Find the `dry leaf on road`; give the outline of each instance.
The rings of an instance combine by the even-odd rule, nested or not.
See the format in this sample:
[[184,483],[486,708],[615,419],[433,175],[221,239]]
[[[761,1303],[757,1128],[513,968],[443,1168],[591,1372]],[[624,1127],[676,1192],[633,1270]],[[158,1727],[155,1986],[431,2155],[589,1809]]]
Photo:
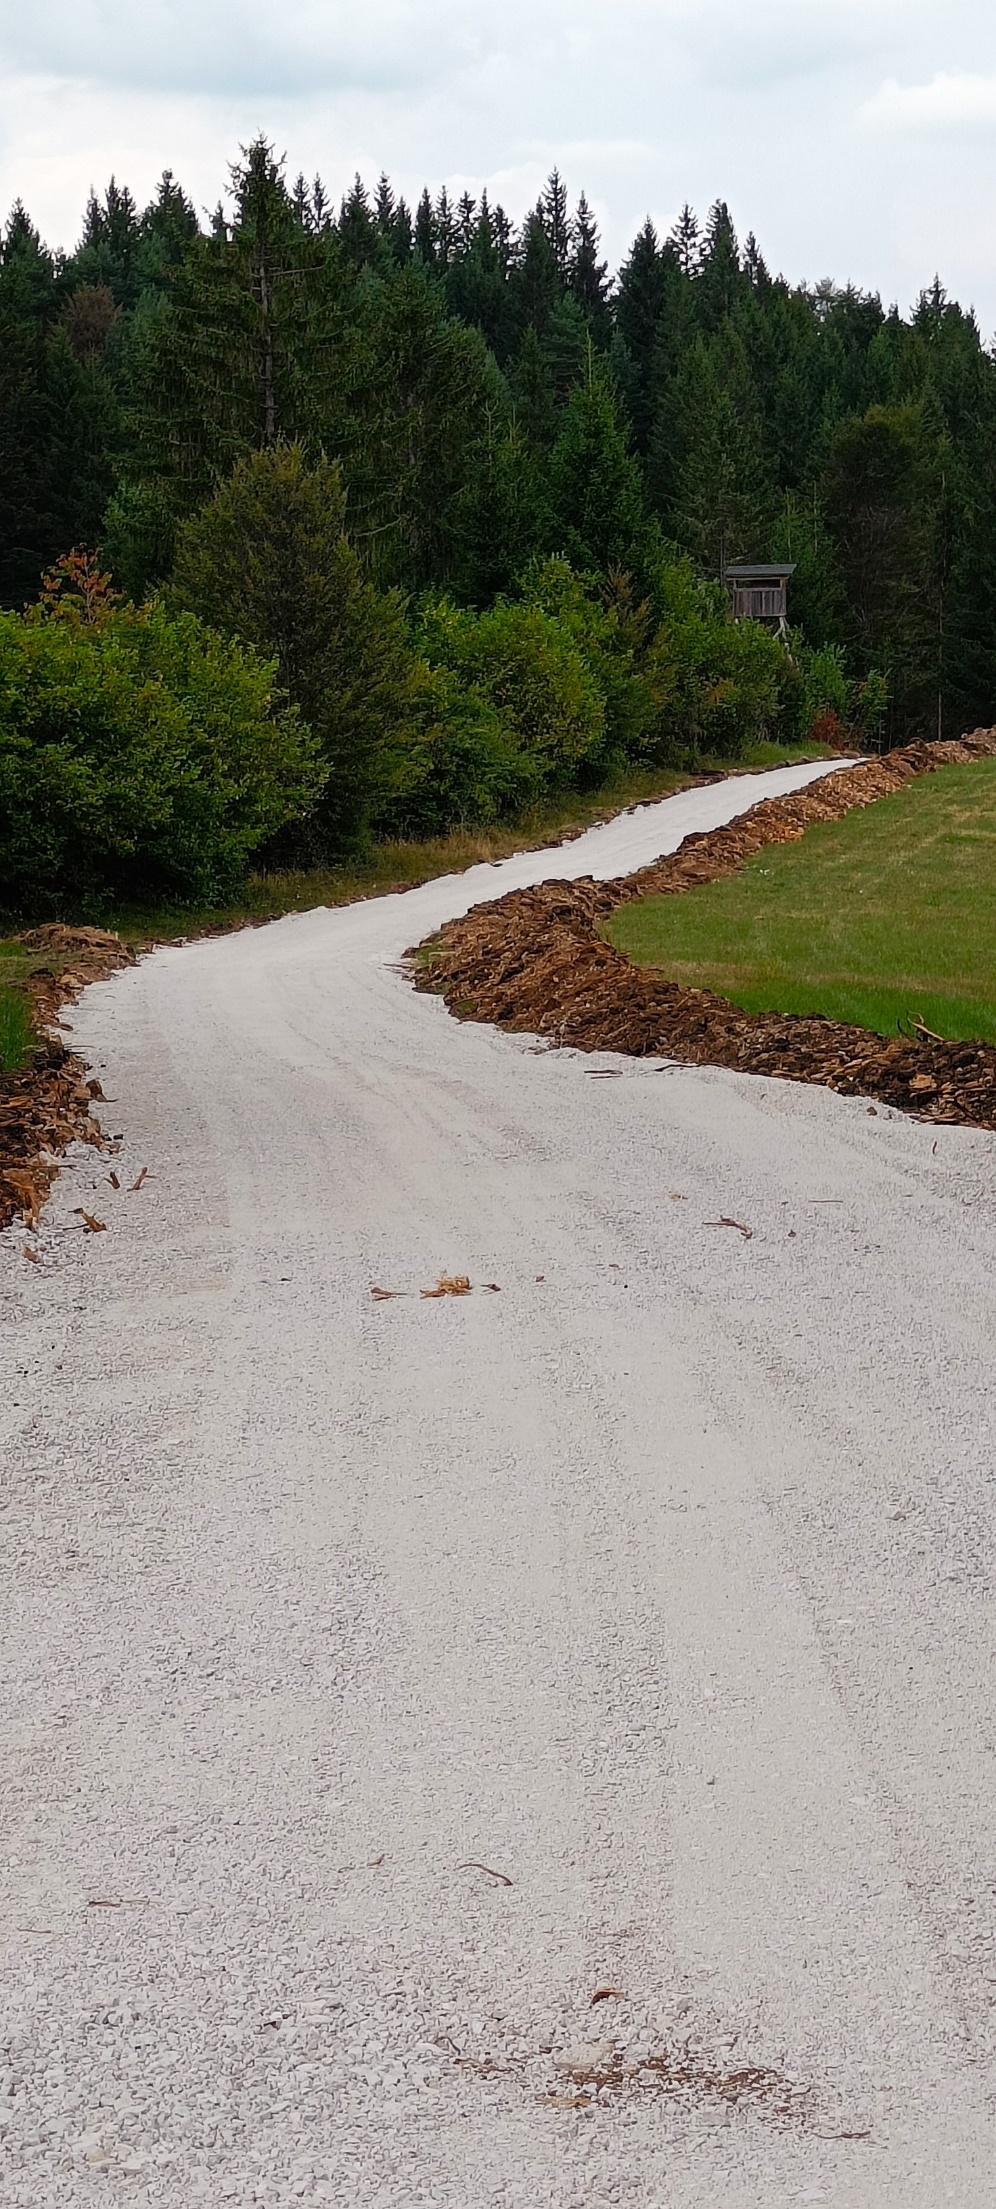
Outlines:
[[450,1277],[442,1275],[434,1288],[421,1291],[422,1299],[431,1299],[449,1296],[463,1296],[472,1292],[472,1284],[467,1276]]
[[84,1224],[83,1231],[89,1233],[94,1233],[106,1231],[106,1224],[87,1212],[81,1206],[75,1209],[75,1216],[80,1216]]

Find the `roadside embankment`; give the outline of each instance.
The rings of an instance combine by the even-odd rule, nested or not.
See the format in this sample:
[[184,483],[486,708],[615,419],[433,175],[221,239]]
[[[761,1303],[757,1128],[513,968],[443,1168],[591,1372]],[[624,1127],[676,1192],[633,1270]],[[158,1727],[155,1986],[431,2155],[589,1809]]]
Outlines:
[[58,1169],[58,1160],[73,1140],[100,1146],[105,1138],[91,1107],[102,1094],[99,1081],[87,1078],[85,1065],[57,1037],[45,1031],[58,1024],[59,1008],[76,1000],[87,985],[134,961],[135,953],[116,936],[98,928],[70,928],[54,922],[17,938],[27,955],[39,955],[21,983],[39,1033],[39,1042],[24,1067],[0,1074],[0,1229],[19,1216],[29,1228],[35,1224]]
[[599,931],[606,918],[626,902],[650,895],[678,894],[735,872],[763,846],[797,840],[816,822],[833,821],[945,766],[996,756],[996,730],[979,730],[955,742],[916,744],[842,770],[797,793],[764,801],[723,828],[687,837],[678,851],[635,873],[609,881],[546,882],[477,908],[442,929],[416,973],[417,986],[439,992],[456,1016],[542,1035],[570,1048],[655,1056],[814,1083],[848,1095],[862,1095],[936,1121],[996,1128],[996,1047],[979,1043],[942,1041],[923,1030],[888,1040],[860,1028],[806,1015],[743,1012],[713,992],[682,986],[631,964]]

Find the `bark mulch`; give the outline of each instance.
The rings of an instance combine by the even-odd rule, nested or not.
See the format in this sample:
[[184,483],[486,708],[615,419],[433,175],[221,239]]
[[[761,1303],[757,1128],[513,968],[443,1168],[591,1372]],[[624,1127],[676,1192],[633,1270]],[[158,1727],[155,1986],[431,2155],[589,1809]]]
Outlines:
[[[103,1095],[98,1081],[87,1078],[85,1065],[56,1036],[44,1033],[26,1068],[0,1075],[0,1229],[19,1216],[28,1227],[34,1227],[59,1167],[59,1158],[74,1140],[101,1147],[105,1140],[92,1104]],[[50,924],[16,938],[28,953],[39,952],[39,965],[29,973],[22,987],[32,1004],[39,1030],[57,1025],[60,1006],[76,1000],[85,986],[134,961],[135,953],[116,936],[98,929]]]
[[606,918],[626,902],[653,894],[680,893],[735,872],[764,845],[799,840],[814,822],[832,821],[942,767],[996,756],[996,729],[977,731],[955,742],[914,744],[840,771],[793,795],[761,802],[727,827],[687,837],[678,852],[617,881],[551,881],[509,894],[449,924],[431,941],[432,960],[414,971],[415,986],[440,993],[455,1016],[549,1037],[561,1047],[652,1056],[813,1083],[880,1101],[931,1121],[996,1128],[996,1046],[943,1041],[918,1027],[912,1036],[887,1040],[858,1027],[809,1016],[743,1012],[717,994],[672,983],[630,962],[599,933]]

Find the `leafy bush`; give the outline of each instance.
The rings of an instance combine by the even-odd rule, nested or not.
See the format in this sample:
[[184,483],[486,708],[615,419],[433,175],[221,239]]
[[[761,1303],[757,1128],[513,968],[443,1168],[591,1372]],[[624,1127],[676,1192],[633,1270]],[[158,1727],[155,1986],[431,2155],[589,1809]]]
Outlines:
[[431,666],[449,669],[463,689],[488,702],[499,714],[512,742],[530,761],[541,788],[597,780],[605,748],[606,718],[604,697],[569,632],[537,603],[499,599],[488,612],[478,615],[441,597],[425,601],[415,633],[416,646]]
[[275,701],[272,666],[209,631],[191,615],[170,619],[161,606],[110,609],[89,626],[70,599],[62,610],[0,615],[0,893],[7,910],[37,911],[84,904],[105,895],[208,898],[222,894],[238,880],[248,857],[273,831],[315,802],[323,779],[314,744],[295,711]]
[[474,691],[464,690],[450,669],[423,667],[422,713],[412,725],[395,789],[375,822],[382,833],[415,838],[438,834],[455,825],[488,827],[503,819],[514,819],[540,792],[543,778],[538,760],[518,747],[506,717],[491,701]]
[[665,557],[652,567],[650,596],[657,627],[646,657],[647,678],[653,688],[656,704],[655,757],[683,762],[700,755],[736,758],[756,743],[788,734],[792,665],[782,641],[755,622],[731,622],[720,587],[699,580],[689,560]]

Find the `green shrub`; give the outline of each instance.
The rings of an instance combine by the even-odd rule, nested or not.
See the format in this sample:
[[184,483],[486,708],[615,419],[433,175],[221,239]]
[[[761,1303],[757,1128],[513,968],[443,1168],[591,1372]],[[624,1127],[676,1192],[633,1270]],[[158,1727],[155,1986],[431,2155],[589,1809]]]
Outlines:
[[475,691],[463,690],[451,670],[423,667],[422,712],[410,730],[395,790],[376,821],[380,832],[412,839],[436,835],[455,825],[487,827],[516,817],[542,790],[540,762],[517,746],[506,718],[492,702]]
[[398,592],[379,592],[364,575],[346,532],[346,499],[339,465],[322,457],[311,463],[297,445],[275,445],[243,458],[208,503],[180,527],[169,602],[188,608],[217,629],[277,661],[280,682],[318,740],[327,771],[323,796],[310,821],[299,857],[328,858],[363,843],[373,818],[402,777],[410,727],[420,710],[418,677]]
[[32,1020],[28,1003],[23,992],[0,983],[0,1073],[20,1068],[28,1058],[33,1040]]
[[90,627],[72,610],[0,615],[0,902],[10,911],[41,911],[83,906],[107,894],[206,899],[223,893],[239,879],[248,856],[279,827],[314,803],[322,778],[313,741],[293,710],[274,700],[273,667],[211,632],[191,615],[171,619],[156,604],[140,613],[129,607],[110,611]]
[[536,603],[499,599],[488,612],[478,615],[441,597],[424,602],[415,636],[416,646],[432,666],[449,669],[463,689],[487,701],[497,711],[515,747],[527,756],[541,789],[597,781],[606,743],[605,698],[567,629]]

